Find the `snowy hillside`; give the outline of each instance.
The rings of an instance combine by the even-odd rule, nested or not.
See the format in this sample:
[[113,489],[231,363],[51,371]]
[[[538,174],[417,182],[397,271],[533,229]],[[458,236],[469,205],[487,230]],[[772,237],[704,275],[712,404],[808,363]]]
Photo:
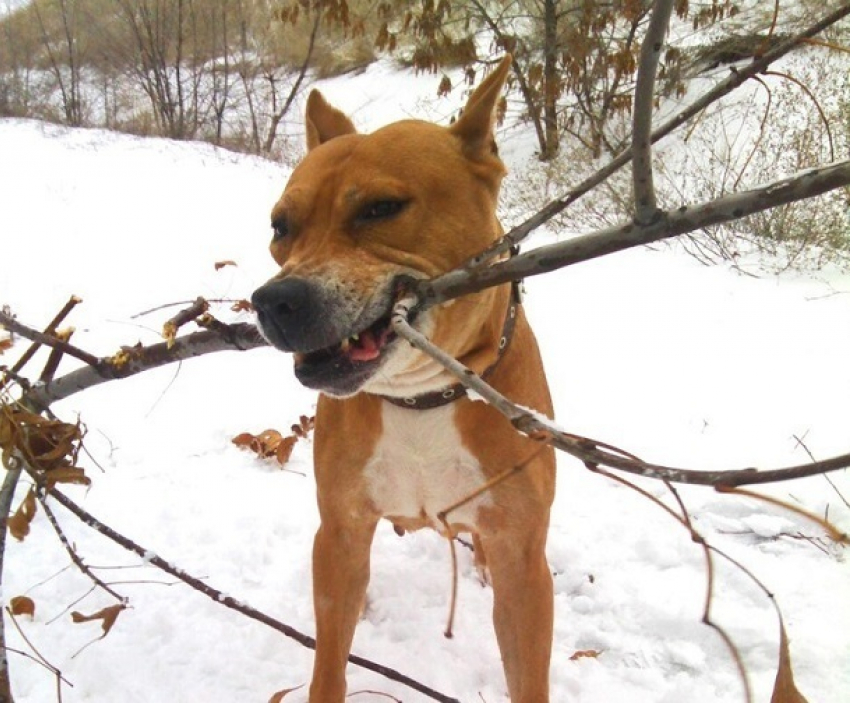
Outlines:
[[[543,349],[562,427],[616,444],[652,461],[701,468],[773,467],[807,461],[797,436],[818,459],[849,450],[850,276],[828,271],[815,278],[753,279],[719,268],[706,268],[671,250],[620,254],[527,282],[527,306]],[[269,211],[288,173],[279,165],[198,145],[57,128],[30,121],[1,120],[0,125],[0,299],[26,324],[42,327],[73,293],[85,299],[68,321],[78,329],[73,342],[94,354],[107,355],[123,344],[158,341],[157,330],[176,308],[137,315],[156,306],[196,298],[243,298],[275,271],[267,250]],[[96,517],[210,585],[311,634],[310,549],[317,522],[309,443],[299,442],[285,471],[235,448],[230,439],[243,431],[286,430],[302,414],[311,414],[316,397],[295,383],[287,356],[265,349],[244,353],[221,353],[90,390],[53,407],[62,419],[84,421],[91,489],[65,489]],[[703,553],[659,508],[561,456],[549,548],[557,598],[552,702],[739,703],[745,699],[732,661],[719,637],[700,622],[706,587]],[[35,619],[19,619],[28,640],[72,685],[62,686],[63,703],[249,703],[309,681],[311,652],[268,628],[225,609],[103,539],[56,506],[55,510],[80,555],[131,602],[107,637],[84,648],[102,633],[98,623],[72,624],[69,610],[91,613],[113,603],[73,567],[42,512],[25,542],[9,541],[2,600],[26,594],[37,604]],[[490,620],[491,592],[478,583],[470,554],[462,550],[460,597],[454,640],[443,638],[451,576],[447,544],[433,533],[397,537],[388,524],[376,535],[368,606],[355,637],[354,652],[391,667],[465,703],[508,701]],[[818,527],[780,509],[702,489],[681,491],[698,531],[748,567],[772,590],[786,617],[798,685],[812,703],[850,699],[850,573],[846,552],[828,541]],[[741,572],[719,566],[714,616],[739,646],[759,702],[768,700],[776,669],[778,629],[770,601]],[[365,130],[406,115],[443,118],[404,83],[379,66],[358,77],[330,81],[325,90]],[[773,493],[850,529],[850,478],[841,471],[831,477],[843,497],[821,477],[773,487]],[[9,655],[16,703],[56,701],[56,679],[43,667],[13,652]],[[429,699],[351,665],[348,688],[362,701]],[[10,647],[32,652],[7,619]],[[421,95],[433,95],[434,85],[421,78]],[[645,484],[655,495],[666,498],[662,485]],[[239,266],[213,269],[220,260],[235,260]],[[522,139],[514,137],[514,151],[521,160]],[[0,361],[11,364],[22,345]],[[285,701],[305,701],[302,690]]]

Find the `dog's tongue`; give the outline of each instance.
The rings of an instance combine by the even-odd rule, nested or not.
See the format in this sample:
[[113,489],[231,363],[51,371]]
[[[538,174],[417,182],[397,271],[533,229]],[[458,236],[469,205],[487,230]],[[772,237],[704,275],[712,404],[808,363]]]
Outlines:
[[380,343],[371,331],[367,330],[359,334],[359,339],[350,348],[348,354],[351,359],[355,361],[369,361],[378,357],[380,353]]

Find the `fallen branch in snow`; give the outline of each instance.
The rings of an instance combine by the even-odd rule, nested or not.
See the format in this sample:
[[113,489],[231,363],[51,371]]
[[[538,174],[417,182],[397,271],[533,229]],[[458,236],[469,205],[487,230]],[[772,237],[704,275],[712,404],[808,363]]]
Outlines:
[[[203,595],[215,602],[270,627],[310,649],[315,649],[315,639],[288,625],[210,586],[203,581],[179,568],[103,523],[64,494],[54,488],[46,491],[48,495],[88,526],[125,549],[136,554],[147,563],[173,576]],[[391,668],[353,654],[348,657],[349,663],[379,674],[388,679],[404,685],[441,703],[460,703],[456,699],[441,693]],[[38,474],[27,467],[28,471],[35,481],[40,481]]]

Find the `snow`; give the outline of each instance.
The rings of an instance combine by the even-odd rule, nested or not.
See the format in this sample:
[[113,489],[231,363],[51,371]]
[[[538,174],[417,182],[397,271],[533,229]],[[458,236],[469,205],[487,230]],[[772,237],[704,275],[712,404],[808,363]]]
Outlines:
[[[63,702],[259,701],[309,680],[312,652],[184,586],[149,564],[156,554],[222,592],[311,634],[310,552],[317,521],[309,442],[298,441],[286,472],[235,448],[229,440],[241,432],[287,427],[313,408],[316,397],[293,380],[288,357],[262,348],[248,353],[220,353],[92,389],[54,406],[61,419],[84,421],[90,488],[64,489],[91,513],[144,547],[145,559],[123,551],[55,506],[65,532],[85,561],[131,602],[103,641],[99,623],[71,624],[68,609],[91,613],[113,603],[73,567],[41,510],[25,542],[9,541],[2,600],[26,594],[37,603],[34,622],[19,622],[30,643],[74,686],[63,686]],[[560,427],[621,446],[655,463],[714,469],[791,465],[848,451],[850,275],[837,272],[758,279],[700,265],[674,249],[629,251],[528,281],[526,303],[547,363]],[[73,293],[85,299],[68,321],[77,328],[73,343],[102,356],[121,346],[158,341],[157,330],[177,307],[137,316],[155,306],[197,297],[242,299],[275,271],[267,250],[269,210],[287,178],[284,166],[199,145],[59,128],[32,121],[4,120],[0,122],[0,253],[0,297],[26,324],[43,326]],[[745,700],[733,662],[717,635],[701,623],[706,588],[705,557],[686,532],[650,501],[562,456],[548,552],[555,579],[556,609],[552,701],[736,702]],[[460,592],[454,640],[443,638],[451,581],[448,545],[436,534],[423,532],[399,538],[387,524],[377,533],[367,607],[357,630],[353,652],[398,670],[461,701],[507,701],[490,615],[491,590],[481,585],[468,550],[460,549]],[[798,685],[813,703],[850,697],[850,578],[845,551],[830,543],[819,527],[781,508],[700,488],[682,489],[694,526],[714,545],[747,566],[774,593],[786,619]],[[749,577],[717,558],[713,616],[738,644],[759,702],[768,699],[776,668],[778,629],[771,602]],[[447,105],[426,106],[437,80],[398,73],[382,63],[358,76],[327,81],[324,92],[367,130],[403,116],[445,117]],[[763,489],[850,530],[850,510],[825,479],[818,477]],[[32,660],[9,653],[17,703],[56,701],[55,677]],[[376,674],[349,666],[349,691],[377,691],[410,702],[429,700]],[[844,470],[831,477],[845,498],[850,496],[850,482]],[[6,619],[10,647],[32,652]],[[513,131],[508,156],[519,162],[524,140]],[[643,482],[644,489],[672,504],[662,484]],[[222,306],[214,311],[226,319],[249,319]],[[213,263],[229,258],[239,264],[216,271]],[[287,696],[287,703],[307,700],[302,689]],[[376,693],[361,693],[356,700],[386,700]]]

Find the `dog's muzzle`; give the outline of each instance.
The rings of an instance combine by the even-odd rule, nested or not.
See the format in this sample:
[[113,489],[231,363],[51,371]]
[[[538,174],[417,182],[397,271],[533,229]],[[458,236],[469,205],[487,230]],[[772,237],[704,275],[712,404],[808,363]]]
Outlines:
[[270,281],[256,290],[252,296],[252,303],[256,311],[260,330],[272,345],[283,351],[294,352],[295,375],[305,386],[341,396],[353,394],[374,374],[385,359],[385,350],[395,338],[390,327],[390,313],[394,298],[389,288],[384,298],[379,297],[364,308],[359,307],[350,297],[325,288],[317,282],[297,277],[288,277]]

